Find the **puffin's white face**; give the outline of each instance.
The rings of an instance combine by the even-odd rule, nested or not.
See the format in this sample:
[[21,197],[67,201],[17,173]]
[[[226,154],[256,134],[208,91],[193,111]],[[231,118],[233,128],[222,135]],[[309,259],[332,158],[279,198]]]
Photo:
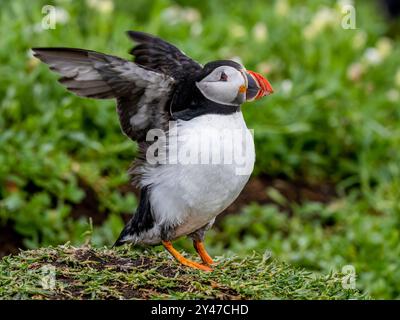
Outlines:
[[208,99],[219,104],[230,105],[234,105],[236,106],[242,104],[246,99],[247,79],[245,74],[230,66],[220,66],[215,69],[208,75],[200,81],[195,83],[196,85],[203,95]]

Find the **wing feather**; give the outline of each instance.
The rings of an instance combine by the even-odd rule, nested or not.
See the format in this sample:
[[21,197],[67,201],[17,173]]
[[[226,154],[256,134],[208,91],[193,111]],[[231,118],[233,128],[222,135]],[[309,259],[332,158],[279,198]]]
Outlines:
[[49,65],[51,69],[62,76],[59,80],[67,89],[80,96],[101,99],[115,98],[117,102],[117,110],[123,132],[134,141],[144,141],[148,130],[155,128],[163,129],[169,118],[169,113],[165,112],[167,103],[173,90],[175,81],[170,76],[150,70],[135,63],[117,57],[88,50],[69,48],[33,48],[34,55],[41,60]]
[[157,37],[143,32],[133,31],[127,31],[128,36],[138,44],[131,49],[130,53],[135,56],[134,61],[138,64],[149,68],[153,70],[158,70],[166,74],[171,76],[175,79],[179,79],[183,78],[188,74],[193,73],[202,69],[200,64],[184,54],[183,52],[173,45]]

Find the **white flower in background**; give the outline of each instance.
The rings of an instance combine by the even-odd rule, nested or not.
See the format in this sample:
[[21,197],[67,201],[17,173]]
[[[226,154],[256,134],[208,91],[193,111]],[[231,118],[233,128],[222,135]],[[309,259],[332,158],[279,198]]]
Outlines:
[[339,14],[334,10],[328,7],[323,7],[316,13],[310,23],[304,28],[303,33],[304,37],[309,40],[315,38],[319,34],[324,31],[327,27],[335,25],[339,25]]
[[389,89],[391,90],[387,91],[386,95],[388,100],[392,102],[398,102],[400,99],[400,94],[398,90],[394,89]]
[[201,35],[203,31],[203,26],[201,22],[196,22],[191,25],[190,32],[192,36],[196,37]]
[[321,29],[329,25],[331,25],[335,24],[338,20],[338,16],[336,12],[332,9],[328,7],[323,7],[323,8],[319,10],[313,19],[314,26],[315,26],[320,29]]
[[347,70],[347,78],[352,81],[356,81],[360,80],[365,71],[365,69],[363,65],[361,63],[357,62],[350,65]]
[[293,86],[293,82],[290,79],[286,79],[282,81],[281,86],[281,92],[286,95],[289,95],[292,91]]
[[243,63],[241,57],[238,56],[234,56],[229,59],[230,60],[231,60],[240,64],[243,66]]
[[259,22],[253,27],[252,32],[253,36],[256,41],[257,42],[261,43],[266,41],[268,36],[268,30],[266,24],[262,22]]
[[381,58],[383,59],[387,57],[391,54],[393,49],[393,44],[391,39],[384,37],[378,40],[376,47]]
[[362,58],[362,62],[367,66],[375,66],[381,64],[385,58],[386,58],[392,53],[393,49],[393,45],[392,40],[391,40],[387,38],[382,38],[380,39],[379,39],[375,47],[370,47],[366,49],[364,53]]
[[189,7],[184,8],[177,5],[173,5],[165,9],[161,14],[163,20],[171,25],[174,25],[180,23],[184,23],[193,24],[198,23],[201,19],[201,15],[199,11],[197,9]]
[[180,7],[175,5],[165,9],[161,14],[161,16],[163,19],[163,20],[167,22],[171,25],[173,25],[179,22],[180,18]]
[[65,24],[69,21],[70,17],[69,12],[64,9],[61,7],[55,7],[55,18],[56,24]]
[[99,12],[104,14],[108,14],[112,12],[114,9],[114,4],[112,0],[86,0],[87,5],[91,8],[95,9]]
[[396,73],[395,76],[395,82],[396,86],[400,88],[400,68],[399,68]]
[[345,6],[354,6],[354,1],[352,0],[338,0],[337,3],[337,5],[340,10]]
[[361,30],[362,31],[357,31],[357,32],[354,37],[352,43],[353,48],[356,49],[360,49],[364,47],[366,43],[367,39],[367,34],[366,32]]
[[246,30],[242,25],[238,24],[235,24],[231,26],[230,31],[231,35],[235,38],[242,38],[246,36],[247,34]]
[[367,64],[372,65],[377,65],[381,63],[382,62],[382,58],[377,48],[371,47],[369,48],[367,48],[364,54],[364,58]]
[[189,8],[184,8],[183,11],[184,20],[188,23],[194,23],[201,20],[201,15],[199,11],[197,9],[188,7]]
[[280,1],[276,1],[275,6],[275,11],[277,15],[282,17],[286,16],[289,12],[290,8],[289,4],[287,0],[278,0]]

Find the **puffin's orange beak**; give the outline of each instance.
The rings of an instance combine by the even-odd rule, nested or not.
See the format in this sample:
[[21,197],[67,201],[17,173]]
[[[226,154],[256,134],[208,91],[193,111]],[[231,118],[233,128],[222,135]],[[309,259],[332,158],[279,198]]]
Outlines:
[[272,94],[274,91],[271,85],[268,80],[258,73],[252,71],[246,70],[245,72],[247,79],[248,85],[247,83],[246,97],[246,101],[251,101],[256,100],[268,95]]

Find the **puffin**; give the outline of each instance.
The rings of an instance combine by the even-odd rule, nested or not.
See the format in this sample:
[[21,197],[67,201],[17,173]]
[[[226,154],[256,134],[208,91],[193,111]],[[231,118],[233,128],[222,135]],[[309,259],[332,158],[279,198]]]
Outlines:
[[[243,103],[260,99],[273,93],[273,88],[267,79],[258,73],[248,70],[238,62],[227,60],[217,60],[201,65],[170,43],[150,34],[137,31],[128,31],[127,35],[136,43],[130,51],[132,61],[115,56],[85,49],[60,47],[42,47],[32,48],[34,56],[48,65],[50,69],[61,76],[58,81],[68,90],[81,97],[116,100],[116,108],[122,132],[138,144],[138,155],[129,171],[133,182],[140,190],[139,202],[134,214],[123,229],[114,246],[130,243],[142,246],[162,245],[178,262],[188,267],[205,271],[212,271],[214,262],[205,249],[204,240],[206,231],[212,227],[216,217],[236,199],[246,184],[253,170],[255,159],[255,150],[252,132],[247,128],[240,108]],[[172,241],[184,236],[190,237],[202,262],[190,260],[174,248]]]

